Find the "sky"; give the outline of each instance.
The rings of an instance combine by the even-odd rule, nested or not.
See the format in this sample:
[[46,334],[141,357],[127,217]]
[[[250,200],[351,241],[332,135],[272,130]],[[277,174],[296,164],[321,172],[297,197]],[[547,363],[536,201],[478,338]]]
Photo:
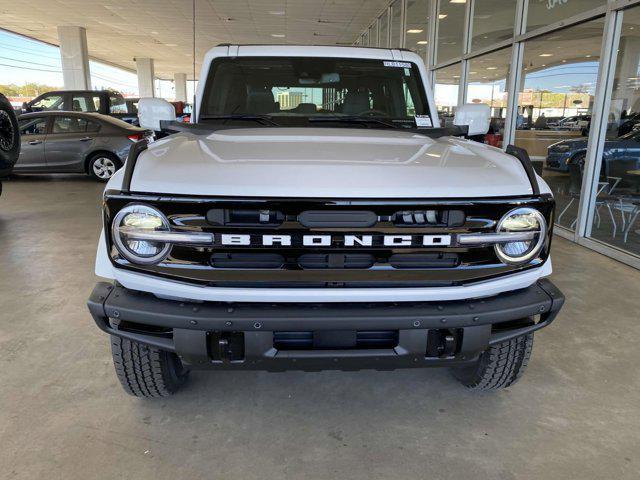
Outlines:
[[[63,87],[63,81],[59,48],[4,31],[0,30],[0,84],[12,84],[22,85],[32,82],[59,87]],[[92,87],[96,89],[110,88],[118,90],[125,94],[138,95],[137,77],[135,73],[90,60],[90,67]]]

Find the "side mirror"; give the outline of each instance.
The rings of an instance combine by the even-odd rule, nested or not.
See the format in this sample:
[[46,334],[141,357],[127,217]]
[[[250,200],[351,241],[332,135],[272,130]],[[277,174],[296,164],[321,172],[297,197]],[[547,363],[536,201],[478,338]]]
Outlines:
[[140,127],[154,130],[155,131],[161,131],[160,121],[176,121],[176,115],[175,108],[172,104],[165,100],[156,98],[141,98],[138,103],[138,115]]
[[466,104],[457,108],[454,120],[454,125],[459,126],[468,126],[468,136],[484,135],[488,133],[490,127],[491,117],[491,111],[489,106],[484,104]]

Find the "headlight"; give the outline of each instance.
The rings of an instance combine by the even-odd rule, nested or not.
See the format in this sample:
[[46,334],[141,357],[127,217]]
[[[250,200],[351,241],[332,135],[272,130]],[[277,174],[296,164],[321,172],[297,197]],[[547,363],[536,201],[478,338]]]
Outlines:
[[160,211],[150,206],[139,204],[134,204],[125,207],[117,213],[112,224],[112,238],[117,249],[122,256],[133,263],[145,265],[157,264],[165,259],[171,249],[171,244],[150,239],[160,238],[157,233],[170,231],[170,225],[168,219]]
[[495,245],[495,250],[498,257],[502,262],[509,264],[523,264],[528,262],[537,256],[543,247],[546,239],[547,227],[544,216],[539,211],[532,208],[517,208],[504,215],[498,224],[497,229],[497,233],[514,234],[530,233],[530,239],[511,242],[500,243]]

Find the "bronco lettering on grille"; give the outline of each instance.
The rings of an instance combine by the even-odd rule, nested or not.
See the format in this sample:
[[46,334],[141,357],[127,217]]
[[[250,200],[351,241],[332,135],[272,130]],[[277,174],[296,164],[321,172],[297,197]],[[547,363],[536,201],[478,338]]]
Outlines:
[[215,243],[222,246],[254,246],[277,247],[361,247],[365,248],[380,247],[435,247],[451,245],[451,235],[331,235],[327,234],[313,235],[263,234],[215,234]]

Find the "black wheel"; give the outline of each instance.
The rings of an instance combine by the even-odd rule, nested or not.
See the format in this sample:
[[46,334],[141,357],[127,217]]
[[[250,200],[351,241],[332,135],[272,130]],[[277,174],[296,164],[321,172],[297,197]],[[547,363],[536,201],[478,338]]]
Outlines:
[[88,173],[95,179],[102,182],[108,181],[118,169],[122,167],[122,163],[116,155],[105,152],[99,152],[91,157],[88,163]]
[[116,373],[124,390],[131,395],[139,397],[164,397],[175,393],[185,382],[189,372],[185,369],[177,355],[164,351],[133,341],[111,335],[111,350]]
[[20,151],[20,139],[18,122],[13,108],[8,100],[0,93],[0,171],[4,175],[10,173],[11,169],[18,159]]
[[470,367],[458,368],[453,371],[455,377],[471,390],[495,390],[509,387],[517,382],[525,370],[531,355],[533,344],[533,333],[494,345],[482,354],[476,364]]

